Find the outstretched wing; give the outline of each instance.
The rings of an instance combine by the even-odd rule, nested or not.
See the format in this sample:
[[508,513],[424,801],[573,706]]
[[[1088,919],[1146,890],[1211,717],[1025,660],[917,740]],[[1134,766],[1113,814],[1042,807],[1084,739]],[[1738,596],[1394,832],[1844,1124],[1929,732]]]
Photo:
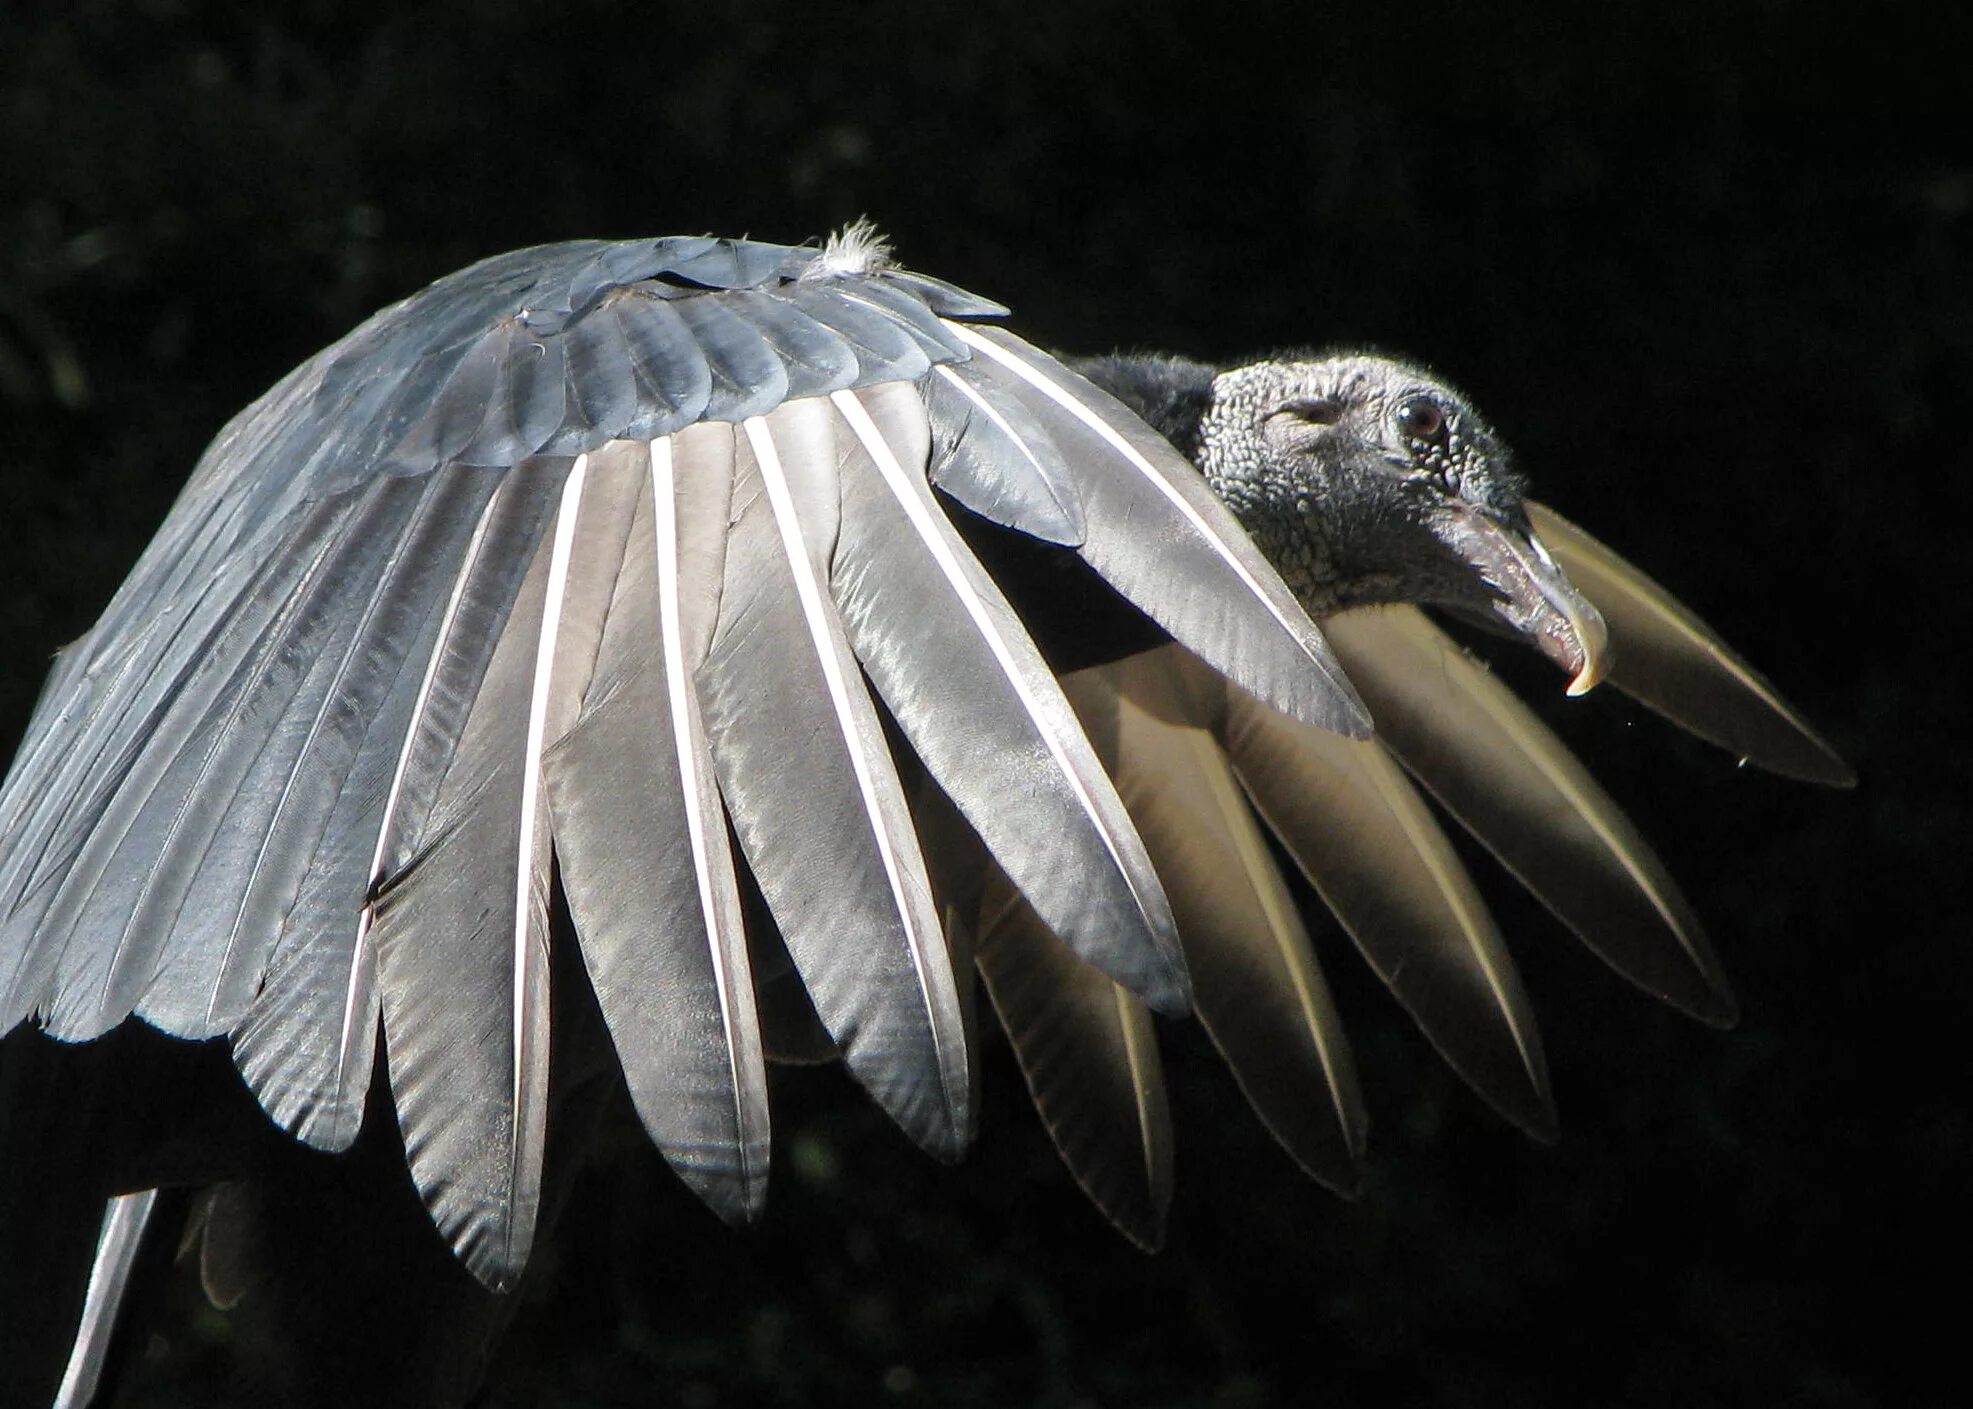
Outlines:
[[1190,996],[1174,918],[1147,850],[1031,633],[971,544],[974,531],[1066,547],[1145,630],[1177,639],[1255,696],[1311,725],[1365,734],[1369,721],[1320,634],[1186,462],[1121,406],[990,321],[998,307],[882,263],[746,242],[674,239],[550,246],[489,260],[386,310],[290,375],[219,434],[159,534],[95,628],[65,656],[0,796],[0,1030],[33,1014],[61,1038],[93,1038],[134,1014],[178,1035],[230,1035],[240,1069],[269,1113],[314,1145],[343,1148],[360,1128],[380,1030],[412,1170],[440,1227],[483,1281],[506,1286],[526,1260],[538,1198],[547,1103],[550,903],[559,883],[636,1108],[665,1155],[712,1205],[737,1217],[759,1208],[768,1148],[762,1036],[740,915],[739,867],[750,868],[815,1010],[853,1073],[918,1142],[954,1152],[971,1124],[964,972],[956,973],[896,760],[908,748],[975,830],[1040,924],[1130,1001],[1179,1011]]

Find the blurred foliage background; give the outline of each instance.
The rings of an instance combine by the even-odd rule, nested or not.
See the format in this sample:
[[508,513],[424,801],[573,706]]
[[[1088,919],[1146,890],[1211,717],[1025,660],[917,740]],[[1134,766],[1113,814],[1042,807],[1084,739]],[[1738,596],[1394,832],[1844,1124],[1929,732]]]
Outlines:
[[[1320,935],[1372,1097],[1374,1167],[1354,1206],[1306,1185],[1251,1118],[1195,1028],[1167,1028],[1181,1158],[1170,1248],[1147,1259],[1108,1231],[1056,1161],[1003,1050],[991,1053],[984,1138],[960,1169],[930,1165],[833,1071],[790,1071],[778,1087],[776,1192],[764,1228],[734,1233],[695,1206],[651,1157],[594,1176],[489,1391],[496,1405],[1050,1405],[1906,1404],[1962,1402],[1927,1366],[1964,1319],[1929,1279],[1958,1269],[1968,1157],[1966,848],[1972,832],[1964,673],[1970,463],[1960,431],[1973,387],[1973,105],[1962,71],[1973,25],[1963,6],[1747,0],[1724,3],[1132,3],[606,4],[10,0],[0,25],[0,432],[0,734],[17,736],[52,648],[86,628],[160,517],[206,439],[279,374],[376,308],[481,255],[560,237],[713,231],[797,241],[868,212],[911,264],[1008,303],[1030,337],[1078,352],[1141,344],[1218,358],[1289,344],[1369,343],[1423,356],[1466,387],[1516,444],[1541,493],[1685,594],[1830,732],[1864,777],[1854,795],[1822,794],[1740,769],[1613,695],[1566,704],[1542,664],[1503,661],[1640,820],[1711,923],[1747,1010],[1733,1033],[1701,1031],[1612,979],[1482,856],[1474,858],[1542,1010],[1567,1134],[1554,1150],[1528,1145],[1455,1083],[1331,931]],[[225,1319],[189,1309],[155,1341],[146,1404],[191,1405],[229,1347]]]

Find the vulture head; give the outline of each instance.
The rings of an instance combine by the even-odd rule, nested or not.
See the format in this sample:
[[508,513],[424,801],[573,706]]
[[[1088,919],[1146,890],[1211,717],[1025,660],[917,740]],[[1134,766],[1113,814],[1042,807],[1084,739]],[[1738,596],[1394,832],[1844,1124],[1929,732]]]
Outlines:
[[1574,585],[1529,524],[1525,488],[1506,445],[1466,396],[1418,365],[1367,353],[1290,352],[1222,369],[1170,356],[1117,357],[1084,361],[1078,369],[1124,401],[1190,455],[1213,489],[1312,615],[1320,619],[1346,608],[1407,603],[1444,608],[1520,634],[1571,675],[1569,694],[1583,694],[1604,677],[1610,635],[1597,609]]

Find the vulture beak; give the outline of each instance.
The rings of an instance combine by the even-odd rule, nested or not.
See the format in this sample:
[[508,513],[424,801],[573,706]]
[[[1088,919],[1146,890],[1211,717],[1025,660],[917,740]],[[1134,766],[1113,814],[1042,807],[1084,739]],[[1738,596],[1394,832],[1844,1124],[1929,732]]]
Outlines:
[[1534,532],[1480,509],[1461,504],[1445,535],[1448,546],[1479,572],[1492,594],[1491,611],[1517,634],[1525,637],[1572,677],[1566,692],[1571,696],[1584,695],[1606,676],[1611,660],[1608,628],[1596,607],[1582,595]]

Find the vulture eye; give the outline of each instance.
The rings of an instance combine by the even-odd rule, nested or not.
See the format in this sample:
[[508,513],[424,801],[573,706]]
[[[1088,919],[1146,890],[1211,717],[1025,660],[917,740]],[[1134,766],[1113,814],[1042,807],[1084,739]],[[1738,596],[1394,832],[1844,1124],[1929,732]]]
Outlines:
[[1399,426],[1407,436],[1414,439],[1431,440],[1440,438],[1446,427],[1447,417],[1443,406],[1433,398],[1426,396],[1414,396],[1401,403],[1394,414]]

